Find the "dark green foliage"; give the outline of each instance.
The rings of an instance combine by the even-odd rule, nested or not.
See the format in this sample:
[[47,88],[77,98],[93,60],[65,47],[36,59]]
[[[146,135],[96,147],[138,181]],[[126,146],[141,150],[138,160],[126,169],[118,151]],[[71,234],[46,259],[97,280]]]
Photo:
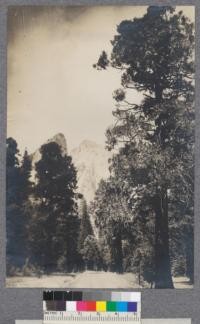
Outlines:
[[71,160],[71,156],[62,156],[61,150],[59,145],[54,142],[50,142],[52,143],[45,144],[41,147],[40,152],[42,156],[41,160],[36,163],[35,167],[37,174],[38,183],[35,189],[35,193],[36,197],[41,198],[46,205],[49,203],[55,203],[57,208],[61,207],[65,207],[67,211],[73,209],[74,205],[73,199],[75,194],[74,191],[76,188],[76,172]]
[[[184,231],[181,237],[185,243],[185,256],[188,260],[187,267],[191,277],[192,267],[188,252],[192,248],[193,240],[192,226],[187,220],[188,206],[193,206],[193,178],[194,120],[194,93],[193,82],[194,64],[193,60],[194,42],[193,24],[180,12],[176,14],[173,7],[160,7],[149,7],[144,17],[122,22],[117,26],[117,34],[112,42],[112,52],[109,59],[107,54],[103,52],[97,64],[98,69],[110,67],[122,70],[121,83],[123,88],[115,91],[114,98],[117,103],[113,114],[115,118],[115,124],[107,130],[107,146],[109,150],[118,148],[118,153],[112,158],[111,169],[115,182],[120,183],[121,191],[128,197],[127,204],[131,210],[132,217],[140,217],[138,227],[145,237],[147,232],[143,226],[144,220],[151,216],[154,229],[150,245],[154,252],[147,255],[139,264],[143,263],[143,276],[153,280],[156,288],[173,288],[171,273],[170,252],[169,236],[170,237],[171,224],[180,224],[180,221],[186,222]],[[140,91],[144,94],[141,104],[135,104],[128,101],[127,94],[133,90]],[[141,247],[140,240],[136,244],[146,252],[145,244]],[[193,213],[190,213],[190,221],[193,217]]]
[[9,137],[6,142],[7,147],[6,166],[6,220],[7,242],[7,263],[14,263],[14,260],[11,260],[15,254],[16,242],[16,235],[15,237],[16,232],[15,228],[18,226],[17,224],[19,220],[20,209],[18,205],[19,187],[18,189],[19,177],[19,165],[18,158],[17,154],[18,154],[17,144],[15,140]]
[[75,202],[76,176],[76,171],[71,161],[71,157],[62,154],[60,146],[55,141],[42,146],[40,150],[41,156],[41,160],[37,162],[35,166],[37,181],[34,192],[35,205],[29,231],[30,249],[32,253],[32,257],[34,261],[44,268],[45,271],[52,271],[56,270],[58,266],[66,271],[73,271],[77,265],[78,260],[77,245],[77,239],[79,227],[79,222],[77,214],[77,206]]
[[[132,87],[140,91],[144,91],[148,90],[151,95],[156,94],[157,99],[175,97],[179,96],[180,92],[185,96],[187,87],[191,85],[191,80],[194,70],[194,65],[191,58],[193,54],[194,44],[193,24],[191,24],[188,18],[184,16],[182,12],[175,14],[174,8],[165,6],[156,7],[150,6],[144,16],[145,17],[122,21],[117,28],[117,34],[111,43],[113,47],[110,61],[110,65],[116,68],[120,68],[123,72],[121,81],[124,88]],[[99,68],[105,68],[109,65],[109,61],[104,50],[99,61]]]
[[106,259],[104,262],[107,266],[110,271],[121,273],[123,272],[123,238],[130,234],[132,239],[133,235],[134,237],[135,232],[131,226],[133,222],[130,211],[127,206],[126,199],[122,192],[119,184],[114,178],[110,178],[109,181],[101,181],[90,210],[95,220],[95,224],[99,232],[99,236],[102,241],[102,246],[107,245],[108,249],[106,253]]
[[7,174],[6,180],[7,196],[7,204],[16,203],[18,200],[19,191],[18,190],[19,170],[19,164],[18,155],[19,151],[18,150],[16,141],[12,138],[8,138],[6,142],[7,149],[6,156],[6,162],[7,170],[6,168]]
[[98,243],[96,239],[93,235],[88,235],[85,240],[81,252],[85,265],[86,270],[101,270],[102,268],[102,260]]
[[121,224],[122,224],[120,215],[118,210],[118,214],[116,216],[115,212],[117,212],[116,204],[117,204],[116,200],[117,196],[115,192],[114,184],[110,182],[106,182],[102,180],[96,193],[95,199],[91,208],[91,211],[95,220],[95,224],[98,229],[100,238],[102,237],[105,241],[106,245],[108,245],[110,254],[109,266],[109,270],[121,273],[122,271],[122,253]]
[[77,271],[80,265],[80,255],[77,250],[77,240],[80,224],[77,213],[77,206],[75,201],[76,179],[76,171],[71,161],[71,156],[62,155],[61,149],[58,144],[52,142],[42,146],[40,151],[41,155],[41,160],[37,162],[35,166],[37,181],[33,188],[30,181],[31,171],[31,160],[26,150],[21,163],[19,166],[17,143],[12,139],[7,139],[7,245],[8,267],[10,269],[17,266],[19,271],[25,269],[34,269],[33,264],[47,272],[53,271],[57,269],[60,271]]
[[31,159],[29,155],[28,154],[27,150],[25,150],[21,165],[20,170],[20,175],[21,181],[20,179],[21,185],[21,193],[20,193],[23,200],[23,201],[27,201],[29,197],[32,192],[32,184],[30,180],[32,167]]
[[6,167],[6,216],[7,238],[7,263],[14,266],[20,266],[24,261],[24,219],[22,211],[22,206],[23,202],[21,194],[22,187],[21,184],[21,179],[19,163],[19,152],[17,146],[17,142],[12,138],[8,138],[6,142],[7,146]]
[[99,58],[98,62],[96,63],[98,64],[94,64],[93,67],[99,69],[106,69],[107,65],[108,67],[109,61],[107,55],[105,51],[104,50]]
[[27,212],[27,208],[30,204],[29,198],[32,193],[32,183],[30,180],[32,167],[31,160],[28,154],[27,150],[25,150],[23,158],[21,163],[20,170],[20,177],[19,181],[20,187],[20,201],[21,223],[21,247],[18,253],[24,256],[25,262],[26,263],[29,258],[28,243],[28,228],[31,217],[31,215]]

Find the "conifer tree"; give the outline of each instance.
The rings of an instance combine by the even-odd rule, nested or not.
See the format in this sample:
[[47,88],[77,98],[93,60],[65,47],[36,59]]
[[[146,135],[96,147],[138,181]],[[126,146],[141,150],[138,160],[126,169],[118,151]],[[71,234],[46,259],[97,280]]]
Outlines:
[[21,232],[22,227],[21,206],[20,194],[21,190],[20,183],[19,155],[17,143],[13,138],[8,138],[6,142],[7,147],[6,158],[6,219],[7,241],[7,263],[17,266],[16,265],[20,266],[24,262],[20,256],[21,238],[22,230]]
[[93,235],[88,235],[85,240],[83,246],[81,253],[82,253],[85,264],[87,270],[101,270],[102,264],[102,260],[100,251],[98,243],[96,239]]
[[77,214],[77,206],[75,201],[76,179],[76,171],[72,163],[71,157],[67,155],[63,155],[62,151],[59,145],[55,142],[51,142],[40,147],[41,158],[35,165],[37,181],[35,188],[36,207],[29,230],[30,234],[30,239],[33,258],[37,264],[43,267],[45,271],[51,272],[55,270],[59,267],[66,271],[72,271],[77,262],[77,240],[79,228],[79,222]]
[[[117,33],[112,42],[112,51],[110,59],[104,50],[96,65],[97,69],[106,69],[110,66],[122,71],[121,79],[122,89],[115,90],[114,97],[117,103],[113,114],[115,118],[115,125],[107,130],[107,145],[110,150],[118,148],[119,154],[113,162],[113,173],[121,182],[121,187],[127,183],[129,187],[130,203],[134,212],[140,214],[147,211],[155,216],[155,288],[173,288],[170,260],[169,231],[169,213],[174,207],[174,201],[184,197],[185,204],[190,205],[191,197],[193,197],[193,176],[192,172],[193,166],[194,128],[194,91],[193,82],[194,64],[193,60],[194,50],[194,39],[193,24],[180,12],[176,13],[174,8],[167,6],[150,6],[143,17],[130,20],[122,21],[117,27]],[[127,94],[135,89],[143,94],[143,100],[140,105],[129,102]],[[179,209],[179,216],[185,217]]]
[[[129,230],[131,225],[133,221],[125,198],[122,192],[119,184],[114,178],[110,177],[107,181],[103,180],[100,183],[95,195],[95,198],[91,206],[91,212],[95,220],[95,224],[98,230],[99,238],[101,240],[103,240],[104,244],[108,246],[109,250],[110,260],[109,264],[106,262],[109,266],[110,271],[114,272],[123,273],[123,253],[122,240],[127,238],[128,233],[130,234]],[[134,236],[134,230],[131,236]]]
[[30,179],[31,175],[32,166],[31,159],[29,155],[27,150],[25,150],[20,168],[21,184],[21,192],[22,200],[27,201],[31,193],[31,191],[32,183]]
[[[29,259],[28,245],[28,228],[30,220],[32,215],[29,213],[30,209],[31,202],[30,200],[30,196],[32,193],[32,183],[30,179],[31,175],[32,166],[31,159],[29,155],[27,150],[25,150],[19,170],[20,179],[19,180],[20,190],[19,194],[20,198],[21,222],[21,246],[20,253],[24,258],[24,260]],[[28,261],[24,261],[25,263]]]

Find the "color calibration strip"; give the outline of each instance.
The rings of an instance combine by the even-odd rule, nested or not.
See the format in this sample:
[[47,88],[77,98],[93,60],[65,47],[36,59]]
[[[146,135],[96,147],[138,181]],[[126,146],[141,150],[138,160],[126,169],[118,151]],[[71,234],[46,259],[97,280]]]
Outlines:
[[133,302],[113,301],[66,301],[68,302],[62,301],[44,301],[43,306],[43,310],[46,311],[60,311],[81,312],[137,312],[138,308],[137,306],[138,304],[137,302]]

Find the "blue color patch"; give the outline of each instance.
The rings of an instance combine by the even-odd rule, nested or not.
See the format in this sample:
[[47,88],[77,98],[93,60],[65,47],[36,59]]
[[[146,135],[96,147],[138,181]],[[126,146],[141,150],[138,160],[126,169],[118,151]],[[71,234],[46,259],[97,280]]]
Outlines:
[[128,302],[128,310],[127,308],[128,312],[137,312],[137,302]]

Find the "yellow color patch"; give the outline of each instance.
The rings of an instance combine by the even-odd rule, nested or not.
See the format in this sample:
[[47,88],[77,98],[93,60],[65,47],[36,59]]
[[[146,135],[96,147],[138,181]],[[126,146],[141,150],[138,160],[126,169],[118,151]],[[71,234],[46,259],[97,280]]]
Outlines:
[[106,312],[106,302],[102,301],[97,301],[96,304],[96,311],[99,312]]

